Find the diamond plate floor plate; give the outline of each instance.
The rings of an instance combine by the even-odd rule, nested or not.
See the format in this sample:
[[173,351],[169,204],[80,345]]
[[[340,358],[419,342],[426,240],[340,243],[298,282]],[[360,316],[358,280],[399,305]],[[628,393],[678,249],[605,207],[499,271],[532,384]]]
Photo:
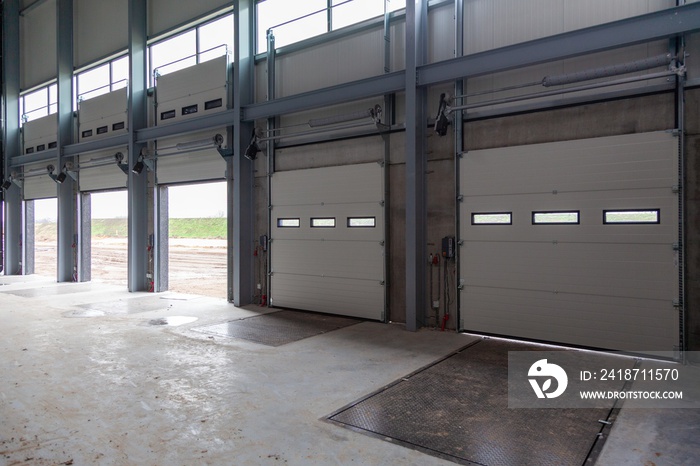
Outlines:
[[585,409],[508,409],[508,351],[538,350],[523,343],[497,340],[484,340],[409,376],[329,416],[330,421],[363,433],[384,439],[462,464],[513,466],[537,465],[544,466],[583,465],[603,425],[598,421],[608,418],[612,408]]
[[222,336],[243,339],[270,346],[279,346],[320,334],[328,332],[359,323],[361,320],[353,318],[295,311],[281,311],[273,313],[212,325],[193,328],[192,330]]

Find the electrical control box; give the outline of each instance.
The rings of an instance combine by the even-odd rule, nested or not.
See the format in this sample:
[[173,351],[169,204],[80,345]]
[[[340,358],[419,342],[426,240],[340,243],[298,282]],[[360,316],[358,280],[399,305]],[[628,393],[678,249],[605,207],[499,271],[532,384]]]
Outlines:
[[266,235],[261,235],[259,239],[259,241],[261,248],[263,252],[267,252],[268,248],[268,236]]
[[455,254],[455,238],[451,236],[447,236],[442,238],[442,254],[443,258],[449,259],[454,258]]

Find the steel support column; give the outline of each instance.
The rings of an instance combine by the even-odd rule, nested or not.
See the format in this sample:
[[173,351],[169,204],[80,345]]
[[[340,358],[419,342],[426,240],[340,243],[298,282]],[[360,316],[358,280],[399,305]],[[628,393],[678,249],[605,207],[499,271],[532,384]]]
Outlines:
[[22,229],[23,233],[22,242],[22,250],[23,260],[22,264],[23,274],[27,275],[36,273],[35,264],[35,200],[24,201]]
[[[144,144],[135,142],[137,131],[147,126],[147,70],[146,66],[147,16],[147,0],[129,0],[129,54],[130,58],[129,81],[129,158],[132,166],[138,157]],[[144,169],[139,175],[129,170],[128,179],[128,286],[130,292],[149,290],[147,274],[148,260],[148,170]]]
[[91,280],[91,223],[92,219],[91,208],[91,193],[80,193],[78,196],[79,201],[80,222],[78,230],[79,230],[79,276],[78,278],[80,282],[86,282]]
[[[4,76],[3,83],[4,112],[3,157],[4,178],[8,179],[11,175],[11,158],[20,155],[19,110],[20,68],[19,12],[19,0],[5,0],[3,4],[3,20],[2,55]],[[22,273],[22,251],[21,247],[22,225],[22,196],[21,189],[13,183],[4,193],[4,243],[3,268],[5,275],[14,275]]]
[[[62,148],[73,143],[73,0],[57,0],[56,5],[57,31],[57,72],[58,108],[57,116],[58,122],[58,168],[70,171],[73,158],[64,155]],[[57,282],[69,282],[77,280],[78,270],[74,249],[77,245],[77,184],[71,176],[67,176],[64,182],[57,185],[57,203],[58,207],[57,224],[58,243],[57,248],[58,261],[57,268]]]
[[[686,176],[686,145],[685,122],[685,75],[676,76],[676,127],[678,131],[679,147],[679,171],[678,184],[681,188],[679,195],[679,235],[678,240],[679,244],[678,253],[679,295],[679,303],[678,307],[679,317],[679,350],[678,359],[684,364],[688,362],[688,351],[690,350],[687,332],[688,326],[688,308],[686,304],[686,287],[687,253],[686,236],[687,232],[686,219],[688,217],[686,197],[689,191]],[[680,36],[670,43],[670,50],[677,55],[685,53],[685,36]],[[681,6],[685,4],[686,0],[676,0],[677,5]],[[685,64],[685,57],[680,57],[681,64]]]
[[406,220],[406,329],[414,331],[422,325],[424,309],[426,304],[426,209],[426,160],[425,153],[427,116],[426,109],[426,89],[417,85],[417,68],[425,63],[427,56],[426,42],[427,20],[427,0],[408,0],[406,7],[406,34],[405,41],[406,85],[406,120],[405,147],[406,166],[405,170],[406,182],[406,198],[405,202]]
[[240,117],[243,108],[254,102],[255,32],[255,0],[234,0],[235,22],[235,33],[234,108],[234,141],[233,148],[234,154],[229,165],[233,172],[229,176],[228,188],[230,193],[229,200],[233,201],[233,209],[229,218],[229,247],[233,252],[233,278],[232,287],[233,303],[237,306],[249,304],[253,301],[254,289],[254,264],[253,260],[254,234],[254,222],[253,191],[254,181],[253,162],[243,156],[250,140],[254,126],[253,122],[243,122]]
[[[267,100],[270,101],[276,99],[276,47],[274,34],[272,30],[268,30],[267,39]],[[270,238],[272,230],[272,179],[275,169],[275,140],[272,139],[266,142],[267,164],[267,230],[266,234]],[[261,304],[263,301],[263,294],[266,295],[266,301],[269,308],[271,302],[268,298],[271,294],[271,280],[268,272],[264,275],[265,284],[260,294]],[[277,127],[278,117],[273,116],[267,119],[267,123],[268,135],[273,134],[273,130]],[[265,262],[262,266],[266,272],[272,270],[271,256],[268,245],[268,252],[263,256]]]
[[167,186],[157,186],[155,194],[156,198],[154,211],[156,216],[155,227],[154,240],[157,246],[154,251],[154,290],[158,292],[168,291],[169,287],[169,203],[168,190]]
[[[459,171],[460,160],[464,151],[464,120],[462,111],[459,111],[454,114],[454,137],[455,159],[455,187],[457,196],[459,196],[460,184]],[[455,57],[459,57],[463,56],[464,42],[464,0],[455,0]],[[455,238],[461,239],[460,224],[460,200],[455,200]],[[460,298],[461,294],[457,289],[456,294],[456,313],[455,328],[459,331],[461,326],[460,305]],[[465,80],[458,78],[455,82],[455,95],[465,95]],[[455,268],[457,276],[457,283],[459,283],[460,277],[459,275],[461,255],[460,256],[461,248],[457,246],[457,253],[455,256]],[[454,105],[460,105],[456,101]]]

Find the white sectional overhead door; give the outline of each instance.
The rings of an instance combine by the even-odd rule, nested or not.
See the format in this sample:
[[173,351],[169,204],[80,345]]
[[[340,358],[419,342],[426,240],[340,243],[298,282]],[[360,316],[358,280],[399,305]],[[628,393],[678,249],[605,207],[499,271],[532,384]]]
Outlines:
[[678,139],[671,133],[659,132],[485,150],[471,151],[460,162],[460,190],[463,197],[460,206],[460,279],[463,287],[460,296],[460,326],[465,330],[592,347],[636,352],[673,351],[679,340],[679,311],[674,305],[679,298],[678,238],[679,226],[678,173]]
[[383,320],[385,307],[384,264],[384,195],[383,168],[378,163],[278,172],[272,176],[271,245],[271,305],[379,320]]

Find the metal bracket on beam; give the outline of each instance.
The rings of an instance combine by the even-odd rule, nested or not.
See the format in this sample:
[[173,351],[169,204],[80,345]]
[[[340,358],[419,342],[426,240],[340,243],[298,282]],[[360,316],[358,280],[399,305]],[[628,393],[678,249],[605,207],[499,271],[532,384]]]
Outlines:
[[230,157],[234,156],[234,152],[232,148],[226,149],[222,149],[221,147],[217,147],[217,151],[221,157],[225,160]]

